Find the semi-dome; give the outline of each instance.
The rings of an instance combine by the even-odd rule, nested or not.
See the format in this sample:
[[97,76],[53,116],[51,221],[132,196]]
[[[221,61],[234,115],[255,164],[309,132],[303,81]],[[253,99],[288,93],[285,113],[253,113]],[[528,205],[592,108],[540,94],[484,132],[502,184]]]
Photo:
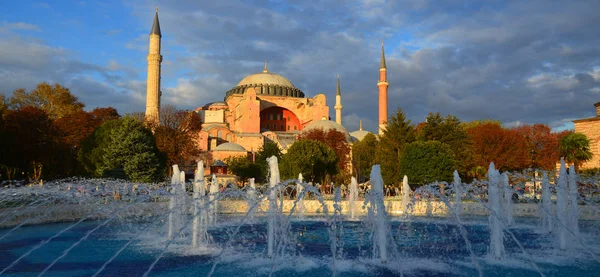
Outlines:
[[212,151],[219,151],[238,152],[247,152],[247,150],[242,146],[236,143],[222,143],[213,149]]
[[302,98],[305,96],[303,92],[294,86],[288,79],[281,75],[269,72],[265,65],[263,72],[249,75],[243,78],[235,87],[228,91],[226,93],[225,99],[234,94],[243,94],[247,89],[252,88],[255,90],[257,95],[266,96],[300,97]]
[[317,129],[321,129],[324,131],[333,130],[331,129],[336,130],[342,133],[346,136],[346,140],[351,143],[351,139],[350,135],[346,129],[346,128],[339,124],[334,121],[328,120],[324,118],[322,120],[318,120],[311,123],[305,127],[302,131],[303,133],[312,130]]

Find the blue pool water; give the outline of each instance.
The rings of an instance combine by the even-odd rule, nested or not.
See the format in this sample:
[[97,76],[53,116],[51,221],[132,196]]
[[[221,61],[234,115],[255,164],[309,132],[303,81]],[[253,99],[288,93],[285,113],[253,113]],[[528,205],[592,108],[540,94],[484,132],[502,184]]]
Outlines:
[[[565,252],[554,250],[553,236],[539,233],[537,222],[521,222],[509,229],[524,249],[525,254],[509,233],[505,233],[506,257],[499,261],[488,256],[489,233],[486,218],[474,218],[464,224],[473,255],[469,251],[457,225],[445,219],[416,219],[411,222],[397,220],[390,223],[390,232],[396,247],[391,260],[384,264],[372,258],[372,240],[369,228],[359,221],[343,221],[338,231],[339,237],[340,258],[333,264],[328,222],[321,218],[310,218],[303,220],[292,220],[286,240],[284,255],[271,259],[266,257],[266,220],[240,225],[239,217],[220,218],[217,225],[208,229],[214,241],[208,246],[198,250],[191,247],[188,230],[174,241],[152,269],[149,276],[207,276],[215,264],[214,276],[282,276],[331,276],[335,273],[340,276],[456,276],[478,276],[477,263],[485,276],[541,276],[536,267],[547,276],[598,276],[600,264],[595,258],[600,255],[596,222],[581,222],[581,245],[576,250]],[[165,222],[155,219],[141,222],[112,222],[96,230],[47,271],[43,276],[92,276],[118,251],[133,238],[133,242],[100,272],[98,276],[143,276],[167,245]],[[32,252],[5,272],[3,276],[37,276],[62,253],[104,221],[87,221],[79,224]],[[28,251],[74,223],[58,223],[22,227],[0,240],[0,270],[4,269]],[[0,237],[7,233],[11,229],[0,229]]]

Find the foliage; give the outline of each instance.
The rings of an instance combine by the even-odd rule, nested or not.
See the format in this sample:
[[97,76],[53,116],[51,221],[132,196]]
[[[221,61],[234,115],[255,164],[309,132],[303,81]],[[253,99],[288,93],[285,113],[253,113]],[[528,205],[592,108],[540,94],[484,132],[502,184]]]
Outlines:
[[590,141],[584,134],[580,133],[571,133],[564,136],[560,139],[560,145],[559,147],[561,156],[564,157],[565,161],[573,164],[576,170],[578,170],[581,163],[587,161],[591,159],[593,155],[590,149]]
[[443,117],[438,113],[429,113],[426,119],[426,123],[420,129],[418,133],[419,140],[424,141],[438,141],[448,146],[451,151],[457,167],[456,170],[464,176],[471,166],[472,157],[471,144],[472,143],[468,134],[463,127],[460,120],[457,117],[450,115]]
[[337,166],[338,160],[336,154],[333,149],[321,142],[313,140],[300,140],[291,145],[287,153],[282,157],[280,165],[282,179],[297,178],[298,174],[301,172],[305,180],[322,183],[325,179],[326,175],[335,175],[337,172]]
[[359,182],[363,182],[369,178],[370,172],[372,167],[375,163],[375,154],[378,146],[378,142],[376,137],[373,133],[368,133],[361,141],[353,143],[352,150],[352,159],[354,168]]
[[260,176],[261,172],[259,165],[250,161],[245,155],[240,157],[231,157],[227,158],[224,162],[228,165],[228,170],[233,174],[239,177],[242,182],[246,182],[250,178],[257,178]]
[[197,144],[201,124],[199,115],[195,112],[191,111],[177,110],[172,106],[168,106],[161,110],[161,124],[154,127],[154,135],[158,149],[167,156],[167,161],[169,168],[174,164],[181,164],[196,157],[200,154]]
[[266,159],[272,156],[276,156],[278,159],[278,161],[281,161],[283,155],[278,145],[274,142],[268,141],[263,144],[256,154],[255,158],[255,162],[260,169],[260,173],[257,177],[257,181],[262,182],[267,179],[268,171],[268,165]]
[[[468,133],[473,141],[473,160],[474,168],[487,168],[491,162],[494,162],[497,169],[504,171],[517,170],[525,168],[530,164],[530,158],[527,152],[527,140],[515,130],[505,129],[497,124],[491,123],[485,123],[468,129]],[[472,176],[478,178],[483,176]]]
[[454,166],[453,154],[449,146],[438,141],[432,140],[423,142],[419,141],[411,143],[406,146],[405,152],[402,156],[400,163],[400,170],[406,175],[412,183],[425,184],[437,181],[443,181],[450,182],[453,177]]
[[88,171],[98,177],[102,176],[109,171],[118,168],[122,168],[127,178],[133,181],[146,182],[160,181],[164,174],[164,165],[154,139],[150,130],[145,127],[134,119],[129,117],[125,117],[117,120],[110,120],[101,125],[84,143],[79,156]]
[[556,166],[556,162],[560,159],[559,144],[559,139],[562,134],[552,133],[549,126],[542,124],[536,124],[532,125],[524,125],[514,128],[515,131],[525,138],[527,145],[525,150],[529,155],[531,159],[531,167],[540,168],[547,170],[554,170]]
[[467,130],[471,128],[476,127],[483,124],[495,124],[499,126],[502,126],[501,122],[498,120],[488,119],[484,119],[482,120],[473,120],[469,122],[462,122],[461,125],[463,128],[463,129]]
[[42,83],[38,84],[36,88],[29,92],[27,92],[23,89],[18,89],[14,91],[12,96],[9,101],[11,109],[19,109],[28,106],[36,107],[46,112],[49,117],[53,120],[83,110],[84,104],[78,101],[77,97],[71,94],[69,89],[58,84],[51,85],[45,82]]
[[410,120],[406,119],[405,115],[401,108],[397,108],[399,109],[393,114],[389,120],[378,145],[376,155],[376,160],[381,166],[382,175],[385,185],[398,184],[402,181],[403,175],[400,169],[400,160],[404,152],[406,145],[415,141],[415,133],[414,128],[411,124]]
[[341,171],[346,171],[349,161],[350,147],[346,138],[346,135],[338,130],[332,129],[326,131],[322,129],[314,129],[301,133],[303,134],[297,139],[302,140],[307,139],[312,140],[319,141],[327,145],[334,150],[338,159],[338,169]]
[[17,174],[17,178],[26,178],[32,175],[34,169],[38,170],[41,165],[44,170],[43,178],[51,177],[56,174],[56,164],[60,161],[57,159],[58,145],[56,139],[58,131],[52,121],[43,110],[31,106],[27,106],[14,110],[7,110],[3,117],[4,121],[2,125],[2,143],[0,146],[0,163],[5,168],[10,168],[18,170],[22,174]]

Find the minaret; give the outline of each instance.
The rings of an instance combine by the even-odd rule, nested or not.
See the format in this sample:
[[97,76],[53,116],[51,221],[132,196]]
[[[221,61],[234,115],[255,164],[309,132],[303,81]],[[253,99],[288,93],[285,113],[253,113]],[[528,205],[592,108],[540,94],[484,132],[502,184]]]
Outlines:
[[377,84],[379,92],[379,135],[382,135],[384,130],[386,129],[388,113],[388,91],[387,72],[385,59],[384,46],[383,39],[382,44],[380,66],[380,70],[379,68],[380,74],[379,81]]
[[158,16],[158,8],[157,8],[149,38],[149,53],[147,56],[148,66],[146,107],[145,116],[146,121],[156,123],[160,123],[160,98],[162,94],[160,90],[161,68],[162,57],[160,53],[161,43],[161,34]]
[[341,95],[340,80],[339,73],[337,77],[336,97],[336,103],[334,107],[336,112],[336,123],[342,125],[342,109],[343,107],[341,103]]

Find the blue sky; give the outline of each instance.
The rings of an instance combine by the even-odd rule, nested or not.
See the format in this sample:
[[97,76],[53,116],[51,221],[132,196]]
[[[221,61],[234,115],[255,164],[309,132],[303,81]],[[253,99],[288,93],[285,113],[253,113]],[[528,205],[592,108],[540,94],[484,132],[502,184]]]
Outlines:
[[181,109],[192,109],[209,102],[222,100],[226,91],[235,86],[244,76],[261,71],[263,61],[268,60],[270,71],[284,75],[309,96],[326,93],[332,116],[336,74],[341,74],[344,124],[350,131],[358,129],[358,120],[363,120],[366,129],[375,131],[377,116],[377,82],[381,38],[385,39],[389,84],[389,111],[401,108],[414,123],[422,122],[429,111],[455,115],[464,121],[489,118],[500,120],[508,126],[530,123],[545,123],[557,130],[572,128],[571,120],[595,116],[593,104],[600,101],[600,39],[597,34],[599,2],[594,1],[411,1],[358,0],[354,1],[253,0],[249,1],[63,1],[0,1],[0,92],[8,96],[17,88],[31,89],[41,81],[57,82],[70,88],[88,108],[114,106],[122,113],[144,111],[147,43],[155,8],[158,4],[163,40],[163,103],[172,104]]

